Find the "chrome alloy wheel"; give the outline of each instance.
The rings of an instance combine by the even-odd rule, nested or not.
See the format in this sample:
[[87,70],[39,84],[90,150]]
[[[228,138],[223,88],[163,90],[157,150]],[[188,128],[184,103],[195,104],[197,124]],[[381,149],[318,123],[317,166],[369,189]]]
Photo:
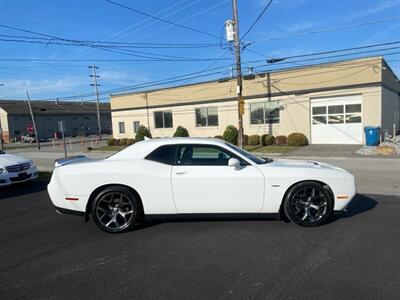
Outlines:
[[103,226],[111,231],[120,231],[124,229],[129,226],[136,213],[132,200],[129,199],[128,196],[123,193],[117,192],[110,192],[101,196],[97,203],[96,208],[96,215],[97,219]]
[[298,220],[302,222],[311,224],[317,222],[323,218],[328,212],[328,200],[325,193],[319,188],[315,187],[303,187],[295,192],[290,203],[290,207],[294,215]]

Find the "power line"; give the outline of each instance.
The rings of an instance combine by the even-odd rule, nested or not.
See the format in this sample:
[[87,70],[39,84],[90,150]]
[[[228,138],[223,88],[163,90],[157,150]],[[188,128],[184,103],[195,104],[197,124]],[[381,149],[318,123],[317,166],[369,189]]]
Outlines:
[[180,28],[195,32],[214,37],[215,38],[219,39],[220,37],[214,34],[207,32],[191,27],[184,25],[179,24],[150,14],[148,13],[143,12],[131,7],[122,4],[111,0],[105,0],[105,1],[110,3],[121,7],[134,12],[157,20]]
[[0,61],[21,62],[198,62],[211,61],[220,60],[227,61],[231,59],[227,58],[225,59],[223,58],[198,58],[176,59],[164,59],[160,58],[160,59],[156,58],[152,59],[35,59],[13,58],[0,58]]
[[245,33],[240,39],[241,40],[243,40],[248,33],[250,32],[260,19],[270,6],[272,4],[273,0],[270,0],[263,10],[261,12],[257,17],[250,27],[249,28]]
[[[109,90],[105,90],[99,94],[119,93],[126,91],[133,91],[144,88],[153,87],[166,84],[179,82],[184,80],[198,78],[213,75],[220,74],[224,72],[214,72],[206,74],[197,76],[186,77],[189,74],[169,78],[161,80],[149,82],[132,86],[120,88]],[[91,94],[82,94],[74,96],[62,97],[58,98],[61,100],[66,101],[75,99],[79,99],[85,97],[93,96],[92,92]],[[341,63],[340,67],[345,66],[344,69],[352,69],[360,67],[358,62],[349,62],[345,63]],[[273,72],[288,70],[286,67],[281,69],[271,69],[260,71],[260,73]],[[324,68],[330,66],[322,65],[302,65],[305,67]],[[308,74],[304,75],[300,75],[289,77],[280,78],[280,80],[305,76],[309,76]],[[319,73],[314,74],[314,75],[318,74],[336,72],[336,70],[332,70]],[[86,100],[87,101],[96,101],[96,99]],[[369,67],[370,67],[377,64],[370,64]],[[101,98],[101,100],[105,100],[108,98]],[[52,99],[41,99],[44,100],[54,100]],[[219,67],[213,69],[219,69]]]
[[[126,53],[126,51],[116,50],[109,46],[103,46],[82,41],[71,39],[64,38],[51,35],[42,33],[20,28],[15,27],[2,24],[0,24],[0,27],[37,35],[45,37],[49,39],[46,44],[54,43],[55,44],[66,44],[70,43],[76,46],[84,46],[110,52],[116,52],[116,53],[145,58],[155,59],[159,59],[159,57],[154,57],[154,55],[160,56],[159,54],[149,53],[147,55],[153,55],[153,57],[140,55],[132,53]],[[59,42],[53,42],[53,40],[57,40]],[[188,58],[183,58],[184,61]],[[14,39],[13,41],[18,41]],[[41,43],[40,41],[36,43]]]
[[[300,63],[310,61],[322,60],[327,59],[338,58],[342,57],[351,56],[363,54],[368,54],[381,51],[385,51],[397,49],[400,49],[400,46],[396,46],[398,47],[393,47],[385,49],[370,50],[366,51],[361,51],[353,53],[349,53],[336,55],[332,55],[330,56],[313,58],[305,59],[298,60],[286,62],[280,62],[273,65],[277,65],[298,63]],[[387,56],[392,55],[399,54],[400,52],[394,52],[390,53],[378,53],[375,55],[383,55]],[[364,57],[357,57],[360,58],[366,58]]]
[[374,24],[387,22],[392,21],[396,21],[400,20],[400,16],[396,17],[394,17],[381,19],[377,19],[364,22],[360,23],[353,24],[341,26],[337,26],[325,28],[322,29],[296,33],[292,34],[279,36],[275,36],[263,39],[256,40],[255,42],[261,42],[274,40],[287,39],[289,38],[303,36],[317,34],[331,31],[342,30],[357,28],[357,27],[370,25]]
[[[400,41],[392,41],[394,42],[389,42],[374,44],[349,48],[340,49],[336,50],[323,51],[314,53],[304,54],[291,56],[280,58],[283,59],[289,59],[303,57],[313,56],[329,54],[352,51],[357,50],[372,48],[379,47],[387,46],[391,45],[400,44]],[[387,49],[391,49],[393,48],[389,48]],[[386,49],[381,49],[384,50]]]
[[[68,39],[60,38],[65,41],[61,45],[78,44],[85,44],[89,43],[98,46],[110,46],[124,48],[159,48],[163,49],[176,48],[211,48],[220,47],[220,44],[216,43],[170,43],[130,42],[101,41],[89,40],[73,40],[69,41]],[[6,41],[10,40],[11,41],[32,42],[48,44],[55,44],[54,38],[35,37],[31,36],[11,35],[0,34],[0,37]]]

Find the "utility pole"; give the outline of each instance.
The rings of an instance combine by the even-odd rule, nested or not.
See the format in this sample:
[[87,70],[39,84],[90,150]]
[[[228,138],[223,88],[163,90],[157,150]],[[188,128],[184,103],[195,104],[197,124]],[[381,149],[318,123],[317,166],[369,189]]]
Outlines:
[[144,95],[145,100],[146,102],[147,118],[147,126],[149,130],[150,128],[149,113],[148,100],[148,96],[147,91]]
[[242,97],[242,81],[241,62],[240,45],[239,24],[238,15],[237,0],[232,0],[233,15],[234,37],[235,54],[236,62],[236,69],[237,87],[236,87],[238,106],[238,146],[241,147],[243,146],[243,123],[244,105],[244,101]]
[[91,69],[92,69],[92,73],[89,77],[93,78],[93,82],[90,86],[94,86],[96,94],[97,104],[97,114],[98,132],[98,137],[100,141],[102,138],[101,128],[100,109],[100,102],[99,97],[98,86],[100,86],[101,85],[97,83],[97,78],[99,78],[99,77],[96,73],[96,69],[98,69],[98,67],[94,65],[88,67]]
[[[1,113],[0,116],[0,150],[4,150],[3,134],[3,132],[1,120]],[[0,84],[0,88],[4,86],[4,84]],[[0,91],[0,99],[2,94],[1,93],[1,88]]]
[[38,150],[40,150],[40,145],[39,138],[36,126],[36,124],[32,108],[28,91],[26,91],[27,99],[30,113],[34,130],[35,134],[35,137]]

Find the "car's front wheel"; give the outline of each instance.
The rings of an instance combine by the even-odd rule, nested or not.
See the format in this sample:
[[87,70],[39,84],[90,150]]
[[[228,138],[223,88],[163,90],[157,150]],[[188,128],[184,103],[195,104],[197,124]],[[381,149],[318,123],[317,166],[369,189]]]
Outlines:
[[118,186],[109,187],[100,192],[93,201],[91,210],[94,221],[99,228],[107,232],[114,233],[118,233],[130,230],[138,221],[140,213],[139,199],[137,199],[136,195],[127,188]]
[[328,189],[319,183],[315,182],[303,182],[293,186],[287,193],[284,203],[284,211],[286,216],[293,222],[299,225],[307,227],[312,227],[320,225],[326,222],[331,216],[333,212],[334,203],[331,194]]

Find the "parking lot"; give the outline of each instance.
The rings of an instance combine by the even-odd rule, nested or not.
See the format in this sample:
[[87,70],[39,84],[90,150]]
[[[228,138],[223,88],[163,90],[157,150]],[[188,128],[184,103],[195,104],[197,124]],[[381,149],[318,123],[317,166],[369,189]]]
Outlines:
[[400,197],[391,195],[359,194],[351,204],[347,213],[336,216],[332,222],[319,228],[305,228],[275,220],[209,220],[154,222],[128,233],[113,235],[102,232],[91,222],[86,223],[79,217],[58,215],[54,210],[47,195],[45,180],[1,189],[0,197],[0,299],[160,299],[293,299],[303,298],[313,299],[321,297],[335,299],[394,299],[400,296],[400,238]]

